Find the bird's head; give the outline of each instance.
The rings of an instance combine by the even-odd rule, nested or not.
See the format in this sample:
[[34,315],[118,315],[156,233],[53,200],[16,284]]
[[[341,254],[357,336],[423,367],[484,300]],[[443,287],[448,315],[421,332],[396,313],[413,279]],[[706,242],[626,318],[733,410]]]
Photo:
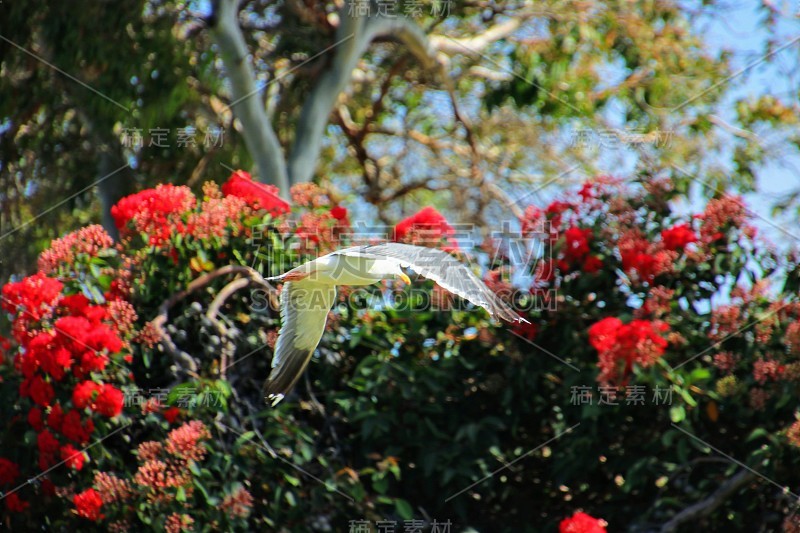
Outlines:
[[401,265],[396,265],[395,271],[393,273],[395,277],[401,280],[406,284],[409,285],[411,284],[411,280],[408,276],[402,269]]

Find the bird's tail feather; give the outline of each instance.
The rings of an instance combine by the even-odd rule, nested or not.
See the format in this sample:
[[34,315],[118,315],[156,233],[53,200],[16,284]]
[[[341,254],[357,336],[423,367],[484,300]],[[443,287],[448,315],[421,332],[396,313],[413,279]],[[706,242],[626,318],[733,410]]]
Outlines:
[[289,354],[277,366],[273,368],[268,378],[264,384],[263,390],[265,398],[274,406],[284,398],[292,389],[304,371],[312,356],[313,350],[307,351],[298,351]]

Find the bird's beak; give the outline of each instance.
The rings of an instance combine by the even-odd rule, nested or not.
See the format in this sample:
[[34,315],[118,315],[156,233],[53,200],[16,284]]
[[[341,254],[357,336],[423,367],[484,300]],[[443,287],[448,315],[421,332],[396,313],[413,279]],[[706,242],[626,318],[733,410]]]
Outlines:
[[409,285],[411,284],[411,280],[410,279],[406,274],[401,272],[401,273],[398,274],[398,276],[401,280],[405,282],[405,284]]

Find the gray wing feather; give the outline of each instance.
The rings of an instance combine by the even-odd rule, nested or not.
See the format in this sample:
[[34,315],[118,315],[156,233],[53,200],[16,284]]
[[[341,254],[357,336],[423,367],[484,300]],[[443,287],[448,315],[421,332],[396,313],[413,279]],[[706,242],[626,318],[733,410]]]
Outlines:
[[346,255],[361,255],[396,260],[401,266],[410,268],[419,274],[434,281],[443,288],[485,309],[494,317],[498,317],[510,322],[525,321],[492,291],[465,265],[452,255],[439,249],[396,243],[384,243],[380,244],[350,248],[337,252]]
[[282,326],[276,343],[272,361],[272,370],[264,386],[264,394],[275,405],[292,389],[308,364],[314,351],[319,343],[325,328],[328,314],[336,295],[336,287],[318,284],[305,280],[297,282],[288,282],[284,284],[281,296],[281,308]]

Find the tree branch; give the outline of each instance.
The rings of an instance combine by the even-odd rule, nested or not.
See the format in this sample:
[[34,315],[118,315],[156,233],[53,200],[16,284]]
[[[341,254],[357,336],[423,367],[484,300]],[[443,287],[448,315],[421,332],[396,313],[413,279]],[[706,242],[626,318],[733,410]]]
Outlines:
[[[197,377],[198,368],[197,363],[192,356],[178,347],[167,332],[164,326],[167,322],[170,309],[193,293],[208,286],[214,280],[222,276],[234,273],[245,275],[248,283],[257,284],[274,291],[273,287],[256,271],[250,267],[239,265],[227,265],[197,278],[188,284],[187,288],[172,295],[160,305],[158,314],[151,322],[156,331],[161,336],[161,343],[167,353],[171,355],[179,370],[193,377]],[[232,294],[230,283],[214,300],[211,308],[215,314],[226,298]],[[236,283],[236,290],[242,288]]]
[[237,0],[215,0],[212,4],[212,14],[209,19],[209,24],[216,38],[232,89],[232,102],[230,106],[241,126],[243,137],[249,152],[256,164],[259,180],[276,186],[280,189],[281,195],[288,198],[289,190],[289,183],[286,164],[280,144],[258,95],[261,90],[256,87],[254,73],[248,59],[248,51],[239,25]]
[[520,27],[521,23],[533,14],[529,14],[526,16],[519,16],[502,23],[496,24],[480,34],[470,37],[457,39],[439,35],[430,36],[430,41],[433,47],[441,52],[449,54],[464,54],[470,56],[479,56],[486,47],[493,43],[510,35]]
[[359,60],[371,43],[378,38],[390,38],[400,41],[419,60],[423,67],[430,68],[437,64],[435,49],[431,46],[422,30],[414,23],[402,18],[372,17],[353,17],[348,15],[348,6],[344,6],[340,12],[340,23],[336,36],[336,52],[330,68],[325,72],[309,95],[297,124],[293,146],[288,159],[288,173],[293,184],[311,180],[317,165],[318,155],[321,149],[324,132],[336,102],[350,80]]
[[755,474],[748,470],[741,470],[724,483],[712,494],[707,498],[688,507],[676,515],[668,522],[661,527],[660,532],[667,533],[676,530],[681,524],[701,518],[708,515],[721,505],[726,500],[743,486],[747,484],[756,478]]
[[[349,14],[349,6],[345,5],[339,12],[340,23],[336,34],[335,53],[331,66],[319,80],[309,95],[297,123],[292,149],[288,157],[288,175],[292,184],[311,180],[316,168],[325,130],[332,112],[340,95],[351,79],[358,62],[369,46],[375,39],[390,39],[400,42],[416,59],[424,69],[438,69],[451,97],[456,118],[465,128],[468,142],[476,154],[476,144],[467,118],[461,111],[455,98],[454,86],[448,72],[449,59],[442,51],[476,54],[488,45],[513,33],[528,16],[520,16],[495,26],[475,37],[459,40],[440,37],[431,40],[418,25],[406,18],[372,17],[354,17]],[[477,175],[477,166],[473,160],[473,175]]]

